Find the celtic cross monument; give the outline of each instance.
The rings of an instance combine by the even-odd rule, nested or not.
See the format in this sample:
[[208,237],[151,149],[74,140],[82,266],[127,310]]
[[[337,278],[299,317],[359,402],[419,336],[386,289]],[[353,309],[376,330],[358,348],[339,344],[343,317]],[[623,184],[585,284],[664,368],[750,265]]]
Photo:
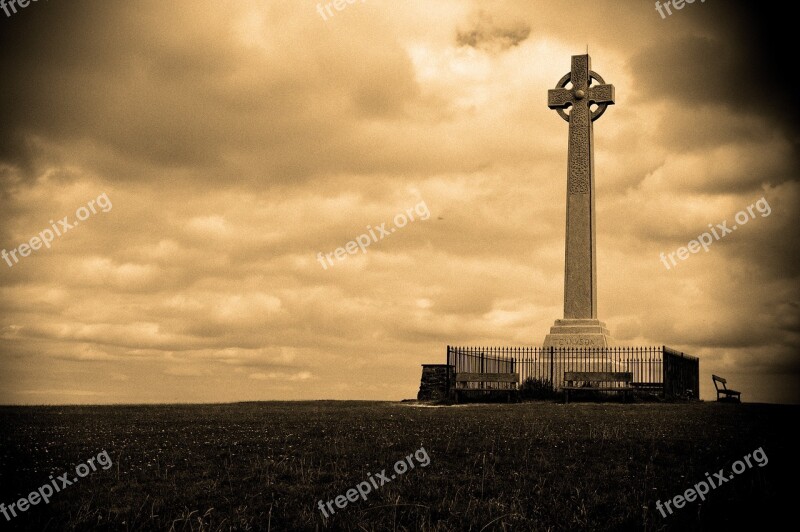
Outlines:
[[593,143],[593,122],[604,113],[608,105],[614,104],[614,86],[605,83],[599,75],[591,70],[590,59],[588,55],[571,56],[571,71],[559,80],[556,88],[548,91],[548,107],[555,110],[569,125],[567,179],[566,229],[564,296],[564,318],[556,320],[544,342],[544,347],[607,347],[613,342],[604,323],[598,320],[597,314],[596,235]]

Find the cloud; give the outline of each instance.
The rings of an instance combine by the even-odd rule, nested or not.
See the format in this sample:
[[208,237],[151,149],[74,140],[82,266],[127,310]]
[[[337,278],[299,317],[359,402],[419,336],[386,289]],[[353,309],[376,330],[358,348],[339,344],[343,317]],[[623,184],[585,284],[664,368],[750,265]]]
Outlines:
[[460,46],[467,46],[491,52],[499,52],[518,45],[529,37],[531,30],[528,25],[518,20],[508,22],[504,24],[497,24],[493,22],[492,14],[482,10],[473,15],[468,29],[457,31],[456,43]]
[[294,381],[303,381],[313,379],[313,376],[310,372],[305,371],[292,374],[277,372],[271,372],[267,373],[259,372],[249,374],[248,378],[256,380]]
[[94,397],[106,395],[105,393],[97,392],[86,390],[62,389],[44,389],[40,390],[22,390],[16,393],[27,395],[48,395],[74,397]]

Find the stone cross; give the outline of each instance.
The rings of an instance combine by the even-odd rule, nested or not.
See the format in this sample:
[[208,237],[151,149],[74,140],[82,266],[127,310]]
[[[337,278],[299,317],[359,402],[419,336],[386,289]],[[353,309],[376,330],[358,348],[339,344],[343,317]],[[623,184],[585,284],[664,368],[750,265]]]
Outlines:
[[[614,86],[608,84],[596,73],[591,70],[590,59],[588,55],[571,56],[571,72],[562,77],[556,88],[548,91],[548,107],[556,110],[563,119],[569,122],[565,263],[564,296],[564,320],[558,320],[545,341],[545,346],[609,346],[608,332],[604,324],[597,320],[596,241],[593,142],[593,122],[604,113],[608,105],[614,104]],[[600,84],[591,84],[594,79]]]

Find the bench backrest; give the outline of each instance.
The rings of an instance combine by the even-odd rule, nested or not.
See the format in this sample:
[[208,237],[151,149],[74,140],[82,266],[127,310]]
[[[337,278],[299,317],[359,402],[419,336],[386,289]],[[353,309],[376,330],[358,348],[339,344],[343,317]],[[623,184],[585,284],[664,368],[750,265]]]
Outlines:
[[721,383],[723,387],[723,390],[727,390],[726,384],[727,380],[721,377],[712,374],[712,377],[715,387],[716,390],[720,390],[717,384],[717,381]]
[[632,382],[633,378],[632,372],[564,372],[564,381],[608,382],[623,382],[628,383]]
[[455,379],[456,382],[495,382],[504,383],[519,382],[519,373],[471,373],[461,372],[456,374]]

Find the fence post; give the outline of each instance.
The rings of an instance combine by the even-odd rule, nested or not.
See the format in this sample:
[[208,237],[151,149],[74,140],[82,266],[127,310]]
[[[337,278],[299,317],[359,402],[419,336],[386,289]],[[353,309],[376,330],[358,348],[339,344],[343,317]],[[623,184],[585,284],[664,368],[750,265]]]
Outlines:
[[[512,356],[511,359],[511,373],[513,374],[515,371],[515,357]],[[506,386],[508,389],[512,389],[512,385],[511,384],[507,384]]]
[[696,367],[695,370],[694,375],[694,379],[693,379],[695,384],[694,388],[695,392],[695,399],[699,400],[699,384],[700,386],[699,379],[699,357],[695,362]]
[[[483,374],[485,370],[485,354],[484,350],[481,350],[480,367],[480,373]],[[484,382],[480,382],[479,384],[480,388],[484,388],[485,387],[485,383]]]
[[555,391],[554,376],[554,346],[550,346],[550,375],[551,387],[551,391]]
[[451,351],[450,350],[450,345],[447,345],[447,349],[446,372],[446,381],[447,399],[449,399],[451,391],[450,386],[450,367],[451,369],[450,361],[451,357],[450,356]]

